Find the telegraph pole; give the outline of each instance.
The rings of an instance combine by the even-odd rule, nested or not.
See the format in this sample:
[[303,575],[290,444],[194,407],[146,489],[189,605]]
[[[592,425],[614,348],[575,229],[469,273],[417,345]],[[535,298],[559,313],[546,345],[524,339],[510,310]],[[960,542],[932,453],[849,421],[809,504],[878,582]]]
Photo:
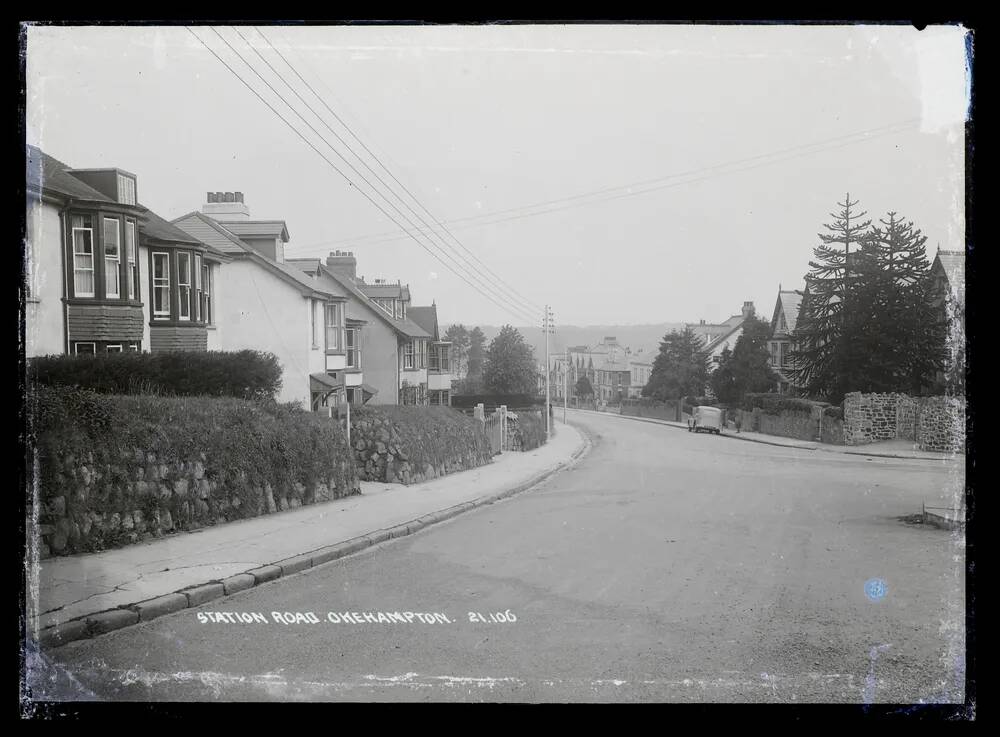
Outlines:
[[546,440],[551,439],[550,414],[551,410],[550,401],[550,367],[549,344],[549,335],[552,330],[552,314],[548,305],[546,305],[543,323],[543,329],[545,336],[545,369],[546,391],[545,416]]
[[566,355],[566,360],[563,365],[564,367],[563,371],[564,377],[564,425],[567,421],[566,417],[568,400],[568,351]]

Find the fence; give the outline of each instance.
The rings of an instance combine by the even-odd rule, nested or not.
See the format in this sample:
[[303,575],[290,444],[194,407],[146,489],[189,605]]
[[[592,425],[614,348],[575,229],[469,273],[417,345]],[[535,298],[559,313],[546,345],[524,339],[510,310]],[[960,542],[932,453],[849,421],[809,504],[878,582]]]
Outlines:
[[505,418],[501,414],[499,409],[488,416],[480,418],[483,422],[483,426],[493,455],[501,454],[503,447],[504,429],[503,427]]

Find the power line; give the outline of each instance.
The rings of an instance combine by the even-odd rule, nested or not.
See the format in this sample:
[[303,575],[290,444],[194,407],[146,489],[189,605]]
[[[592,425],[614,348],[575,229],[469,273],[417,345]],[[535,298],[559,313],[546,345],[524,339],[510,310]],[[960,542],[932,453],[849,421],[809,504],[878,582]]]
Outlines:
[[[261,75],[217,29],[211,28],[215,33],[266,86],[290,109],[345,163],[377,194],[410,225],[416,227],[412,220],[403,212],[352,164],[280,93]],[[269,63],[257,50],[252,47],[244,36],[237,30],[236,32],[265,63],[280,80],[296,94],[313,114],[322,119],[302,98],[298,93]],[[485,287],[490,294],[503,300],[507,299],[504,295],[494,288],[490,291],[491,287],[484,279],[480,278],[477,270],[465,268],[469,274],[478,281],[480,287]],[[428,241],[447,256],[447,250]],[[340,141],[346,144],[338,135]],[[403,202],[404,208],[408,206]],[[519,311],[520,306],[515,305]]]
[[262,102],[332,168],[353,188],[361,194],[384,215],[406,233],[422,248],[427,251],[472,288],[480,293],[502,309],[521,319],[526,319],[519,310],[514,310],[508,305],[498,302],[489,294],[481,290],[466,279],[464,275],[456,271],[451,265],[432,252],[420,241],[415,238],[394,218],[366,192],[360,188],[306,137],[245,80],[218,54],[188,26],[184,27],[235,77]]
[[[337,113],[330,106],[326,101],[309,83],[263,32],[260,28],[255,27],[256,31],[308,89],[324,106],[354,139],[407,195],[463,250],[471,256],[491,275],[514,296],[518,298],[524,305],[533,309],[540,309],[540,307],[521,295],[511,287],[497,274],[477,256],[455,237],[453,233],[439,220],[428,209],[392,172]],[[373,170],[365,164],[366,168],[378,177]],[[388,188],[390,187],[379,177],[380,181]],[[360,156],[355,155],[359,160],[363,162]]]
[[[913,119],[889,125],[778,150],[763,154],[638,182],[593,191],[576,195],[446,221],[451,224],[471,223],[462,227],[479,227],[630,197],[638,196],[670,187],[673,183],[633,191],[635,188],[701,173],[786,154],[805,149],[812,149],[797,155],[763,161],[756,165],[722,173],[735,173],[796,158],[800,155],[808,155],[846,146],[903,131],[915,126],[919,119]],[[306,249],[366,241],[376,243],[400,238],[395,232],[385,232],[355,238],[324,242],[300,247]],[[587,201],[491,220],[490,218],[509,213],[518,213],[555,204],[568,203],[586,199]],[[615,196],[594,199],[588,199],[610,192]],[[703,181],[707,177],[680,182]],[[832,146],[827,145],[839,141],[845,142]]]

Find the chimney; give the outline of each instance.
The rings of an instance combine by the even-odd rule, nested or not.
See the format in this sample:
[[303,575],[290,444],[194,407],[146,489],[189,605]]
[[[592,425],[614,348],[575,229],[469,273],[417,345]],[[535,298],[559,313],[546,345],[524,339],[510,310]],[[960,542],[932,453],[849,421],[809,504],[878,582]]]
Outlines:
[[205,204],[201,208],[202,213],[216,220],[222,221],[243,220],[250,220],[249,210],[244,201],[243,192],[207,192]]
[[751,319],[755,313],[754,303],[751,301],[744,301],[742,311],[743,319],[746,320]]
[[330,253],[326,260],[327,267],[333,272],[347,277],[352,281],[356,281],[356,261],[353,252],[338,250]]

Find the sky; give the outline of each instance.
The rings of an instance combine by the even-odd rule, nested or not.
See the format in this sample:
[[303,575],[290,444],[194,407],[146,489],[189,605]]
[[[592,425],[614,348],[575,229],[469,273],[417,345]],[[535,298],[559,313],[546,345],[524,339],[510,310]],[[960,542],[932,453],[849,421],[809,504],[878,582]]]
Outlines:
[[[969,78],[965,29],[954,26],[787,26],[635,25],[389,26],[293,26],[229,27],[27,27],[26,53],[26,141],[77,168],[117,167],[135,173],[140,202],[169,220],[201,208],[209,191],[242,191],[253,219],[284,219],[290,235],[286,257],[324,257],[333,249],[354,251],[360,275],[409,283],[414,304],[436,303],[441,323],[542,325],[542,305],[550,305],[555,325],[618,325],[727,319],[748,299],[769,320],[779,288],[800,288],[819,234],[847,192],[875,219],[892,210],[913,221],[928,238],[928,249],[964,250],[965,124]],[[210,48],[313,144],[315,151],[227,69]],[[227,40],[285,99],[285,103],[225,44]],[[374,190],[336,154],[330,145],[372,183]],[[438,234],[403,233],[430,225]],[[261,56],[302,96],[289,90]]]

